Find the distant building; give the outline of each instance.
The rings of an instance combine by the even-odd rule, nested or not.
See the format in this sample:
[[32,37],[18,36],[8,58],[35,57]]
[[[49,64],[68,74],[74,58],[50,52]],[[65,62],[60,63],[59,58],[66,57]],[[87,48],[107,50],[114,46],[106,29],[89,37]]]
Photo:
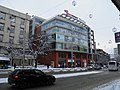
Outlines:
[[48,64],[54,67],[85,67],[92,62],[96,60],[96,48],[94,40],[94,31],[90,29],[90,27],[86,25],[86,23],[82,20],[75,16],[66,12],[66,14],[64,14],[58,15],[54,17],[49,20],[46,20],[41,26],[41,31],[45,31],[48,35],[48,39],[50,43],[51,42],[52,45],[51,54],[46,57],[41,58],[41,57],[38,58],[40,63],[43,64]]
[[[4,7],[0,5],[0,54],[9,56],[10,58],[9,53],[10,52],[7,52],[5,48],[15,48],[13,49],[21,48],[21,50],[24,46],[23,45],[24,38],[27,39],[29,38],[29,24],[31,17],[31,16],[26,13],[26,14],[20,12]],[[30,65],[34,62],[29,60],[28,59],[27,57],[29,57],[25,55],[25,61],[22,60],[23,56],[22,53],[20,56],[20,53],[17,57],[13,57],[12,66],[14,62],[15,63],[18,65],[22,65],[24,63],[26,65]],[[28,58],[31,59],[31,58],[32,57]]]
[[30,32],[29,33],[30,37],[34,35],[35,31],[35,29],[36,27],[41,25],[45,20],[46,19],[36,16],[32,16],[31,20],[30,21]]
[[114,58],[117,58],[118,56],[118,48],[114,48]]
[[98,49],[96,50],[97,54],[97,59],[96,63],[102,65],[107,65],[107,64],[110,59],[110,54],[107,53],[101,49]]

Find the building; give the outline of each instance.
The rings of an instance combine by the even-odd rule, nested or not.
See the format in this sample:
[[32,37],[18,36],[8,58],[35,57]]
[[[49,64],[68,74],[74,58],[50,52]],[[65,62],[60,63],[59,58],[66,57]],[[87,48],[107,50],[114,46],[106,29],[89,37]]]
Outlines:
[[[27,56],[28,57],[26,54],[25,56],[22,54],[19,53],[19,56],[18,54],[16,58],[15,55],[12,55],[12,57],[10,52],[12,51],[7,51],[6,49],[10,50],[13,49],[14,49],[14,50],[19,48],[24,49],[22,48],[26,46],[23,46],[23,42],[25,45],[24,40],[25,40],[29,38],[29,24],[31,17],[31,16],[26,13],[26,14],[10,9],[2,6],[0,6],[0,54],[4,55],[2,56],[6,55],[13,59],[11,64],[12,66],[14,62],[15,63],[18,65],[22,65],[24,61],[24,63],[25,65],[30,64],[32,64],[32,61],[28,60]],[[25,61],[22,60],[23,57],[23,55],[25,59]],[[16,54],[18,52],[15,52],[11,54]],[[24,54],[26,52],[25,50]],[[31,59],[31,58],[32,57],[28,58]]]
[[100,66],[107,65],[108,61],[110,61],[110,54],[107,53],[101,49],[98,49],[96,50],[97,54],[97,59],[96,63],[102,65]]
[[34,36],[35,30],[36,27],[42,24],[45,20],[46,19],[36,16],[32,16],[31,20],[30,21],[30,32],[29,33],[30,37],[33,36]]
[[85,22],[79,18],[67,12],[69,11],[65,10],[65,14],[58,15],[54,17],[49,20],[46,20],[41,26],[41,31],[45,31],[48,35],[48,39],[50,43],[51,42],[52,47],[50,55],[37,58],[39,59],[39,63],[44,64],[48,64],[54,67],[85,67],[92,62],[95,61],[96,51],[95,47],[96,48],[94,40],[94,34],[93,30],[91,30],[89,26],[87,26]]
[[119,56],[118,52],[118,48],[114,48],[114,58],[117,58]]

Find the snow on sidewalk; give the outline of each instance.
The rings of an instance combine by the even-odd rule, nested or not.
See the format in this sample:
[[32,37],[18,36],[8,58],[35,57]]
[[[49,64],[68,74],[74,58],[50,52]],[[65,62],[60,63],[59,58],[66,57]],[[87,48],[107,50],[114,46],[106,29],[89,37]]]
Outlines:
[[[55,76],[57,78],[69,77],[82,75],[93,74],[97,73],[101,73],[103,71],[93,71],[89,72],[85,72],[75,73],[66,74],[62,74],[52,75]],[[7,79],[9,78],[0,78],[0,83],[7,83]]]
[[103,71],[93,71],[89,72],[85,72],[75,73],[63,74],[53,75],[57,78],[70,77],[74,76],[85,75],[90,74],[101,73]]

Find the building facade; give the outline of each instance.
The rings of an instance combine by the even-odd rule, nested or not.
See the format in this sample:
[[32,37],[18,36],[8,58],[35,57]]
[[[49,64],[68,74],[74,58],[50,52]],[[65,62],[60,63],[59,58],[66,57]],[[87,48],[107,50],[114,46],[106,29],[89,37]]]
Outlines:
[[[24,40],[28,39],[29,35],[29,24],[31,17],[31,16],[26,13],[26,14],[10,9],[2,6],[0,6],[0,54],[9,56],[10,57],[11,57],[9,52],[5,49],[7,48],[7,49],[11,48],[9,49],[13,48],[14,49],[19,48],[24,49],[22,48],[26,46],[23,46],[23,44]],[[11,58],[13,59],[12,64],[15,63],[18,65],[22,65],[22,64],[24,61],[24,64],[29,64],[27,63],[31,64],[33,62],[26,59],[25,63],[24,60],[23,62],[22,60],[23,56],[21,53],[21,55],[19,54],[16,58],[15,56]],[[12,53],[14,54],[17,52]]]
[[107,65],[108,61],[110,61],[110,54],[107,53],[101,49],[98,49],[96,50],[97,54],[97,59],[96,63],[102,65],[100,66]]
[[43,64],[49,64],[54,67],[63,67],[61,68],[68,67],[86,67],[88,63],[89,65],[91,61],[95,61],[95,51],[96,49],[94,39],[94,34],[93,30],[91,30],[89,26],[87,26],[85,22],[79,18],[65,11],[67,13],[59,15],[58,15],[51,19],[43,23],[41,27],[41,31],[45,31],[48,35],[48,39],[50,43],[51,41],[51,48],[52,46],[51,53],[49,55],[42,58],[38,58],[40,63]]
[[30,25],[29,34],[30,38],[32,36],[34,36],[35,31],[36,27],[42,24],[45,20],[46,19],[36,16],[32,16],[32,17],[30,21]]

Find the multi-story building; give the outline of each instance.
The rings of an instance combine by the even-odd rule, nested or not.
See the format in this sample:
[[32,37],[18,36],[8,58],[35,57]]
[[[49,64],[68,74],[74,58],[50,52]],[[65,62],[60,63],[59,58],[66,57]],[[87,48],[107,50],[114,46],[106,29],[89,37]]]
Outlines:
[[[26,38],[28,39],[29,35],[29,24],[31,17],[31,16],[26,13],[26,14],[10,9],[2,6],[0,6],[0,54],[4,55],[8,55],[8,52],[4,49],[7,48],[21,48],[25,47],[23,45],[23,43]],[[20,57],[19,55],[16,57],[14,57],[14,61],[12,61],[18,65],[22,65],[23,62],[21,58],[22,58],[22,54]],[[28,60],[27,60],[23,63],[27,63],[31,64],[33,62]]]
[[35,30],[36,27],[42,24],[42,23],[46,20],[42,18],[37,16],[32,16],[32,19],[30,21],[30,30],[29,34],[30,38],[32,36],[34,36]]
[[49,64],[53,66],[54,67],[86,67],[91,61],[95,61],[95,49],[94,34],[93,30],[91,30],[89,26],[87,26],[85,22],[79,18],[67,12],[69,11],[65,10],[66,13],[61,15],[58,15],[51,19],[43,23],[41,27],[41,31],[45,31],[48,36],[49,43],[50,41],[52,45],[51,54],[46,57],[40,58],[38,58],[40,63],[43,64]]
[[110,54],[107,53],[101,49],[98,49],[96,50],[97,54],[97,59],[96,63],[102,65],[107,65],[108,61],[110,61]]
[[118,48],[114,48],[114,58],[117,58],[119,56],[118,52]]

